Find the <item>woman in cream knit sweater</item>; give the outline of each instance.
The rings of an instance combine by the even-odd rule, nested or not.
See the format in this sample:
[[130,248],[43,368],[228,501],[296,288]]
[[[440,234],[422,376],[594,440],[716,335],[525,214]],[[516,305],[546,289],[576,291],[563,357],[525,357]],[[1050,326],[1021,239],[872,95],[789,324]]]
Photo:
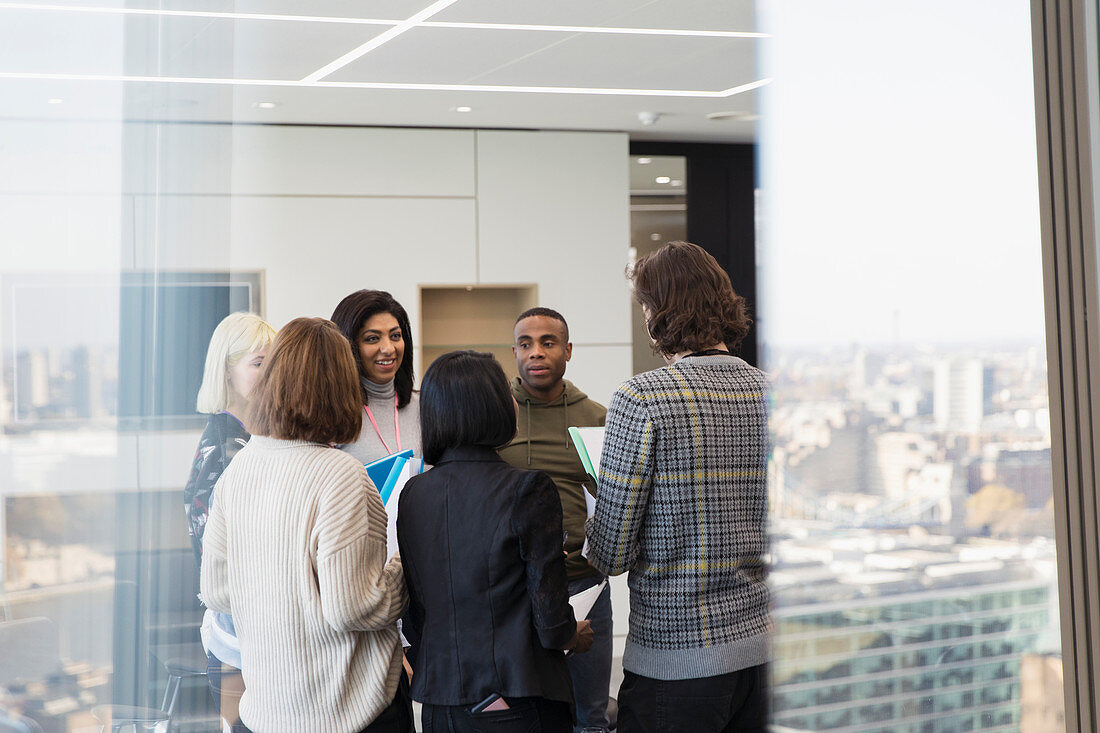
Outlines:
[[386,513],[380,498],[360,462],[331,445],[355,441],[362,423],[358,380],[350,346],[332,322],[314,318],[292,320],[279,334],[254,389],[247,422],[253,436],[222,475],[205,531],[200,589],[205,603],[217,612],[232,613],[241,645],[246,690],[240,704],[241,720],[255,733],[293,732],[411,731],[411,708],[404,684],[399,688],[402,656],[396,624],[408,601],[399,557],[386,560]]

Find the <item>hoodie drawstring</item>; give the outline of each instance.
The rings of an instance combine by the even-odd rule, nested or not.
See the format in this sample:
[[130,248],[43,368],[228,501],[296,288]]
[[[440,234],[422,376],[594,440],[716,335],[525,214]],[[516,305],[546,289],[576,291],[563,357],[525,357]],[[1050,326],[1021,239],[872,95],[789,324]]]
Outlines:
[[[525,396],[524,401],[527,427],[526,430],[527,462],[528,467],[532,465],[532,459],[531,446],[532,442],[531,427],[531,399]],[[568,414],[568,399],[567,390],[563,390],[561,398],[563,403],[564,432],[565,436],[564,445],[568,449],[571,445],[571,439],[568,432],[569,425]]]
[[567,410],[568,402],[566,396],[566,390],[563,389],[562,400],[563,398],[563,413],[565,425],[564,428],[565,441],[564,446],[569,449],[570,439],[568,431],[569,425]]

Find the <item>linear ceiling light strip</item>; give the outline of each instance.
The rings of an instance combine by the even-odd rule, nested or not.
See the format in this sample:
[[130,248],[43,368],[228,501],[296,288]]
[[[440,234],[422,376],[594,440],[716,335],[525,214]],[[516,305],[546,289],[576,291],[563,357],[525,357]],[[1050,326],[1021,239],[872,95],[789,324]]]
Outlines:
[[648,28],[584,26],[517,24],[467,22],[431,21],[419,24],[423,27],[498,30],[520,30],[574,33],[649,35],[733,38],[769,38],[769,34],[755,32]]
[[329,63],[303,78],[304,83],[318,81],[356,60],[416,26],[441,11],[453,4],[458,0],[438,0],[409,18],[394,26],[367,42]]
[[718,96],[725,97],[733,96],[759,88],[771,83],[773,79],[769,77],[752,82],[732,87],[718,93]]
[[769,83],[772,79],[764,79],[719,91],[564,87],[450,84],[431,84],[368,82],[311,81],[183,77],[113,75],[90,75],[38,73],[0,72],[0,79],[20,80],[93,81],[124,83],[153,83],[321,88],[340,89],[376,89],[380,90],[419,91],[503,92],[516,93],[670,97],[723,98],[750,91]]
[[[278,21],[362,25],[377,25],[398,26],[404,22],[400,20],[327,16],[316,16],[285,14],[272,14],[120,7],[98,7],[33,3],[0,2],[0,10],[22,10],[85,13],[97,14],[208,18],[213,19]],[[465,22],[425,21],[418,24],[423,27],[465,29],[537,31],[549,32],[700,37],[735,38],[769,38],[770,34],[744,31],[613,27]]]
[[0,10],[58,11],[66,12],[119,15],[157,16],[241,20],[287,21],[344,24],[381,25],[397,26],[401,20],[277,14],[270,14],[158,9],[119,7],[101,7],[54,5],[31,3],[0,3]]

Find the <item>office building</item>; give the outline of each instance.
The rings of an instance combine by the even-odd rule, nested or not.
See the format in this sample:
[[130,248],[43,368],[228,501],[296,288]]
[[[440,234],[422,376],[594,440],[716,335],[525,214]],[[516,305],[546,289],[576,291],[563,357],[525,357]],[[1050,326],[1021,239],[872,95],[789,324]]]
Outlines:
[[980,426],[982,417],[985,413],[986,402],[985,371],[980,360],[974,359],[939,360],[935,365],[934,376],[934,413],[936,424],[940,429],[961,432],[975,432]]
[[[774,704],[776,724],[791,730],[815,730],[905,732],[1021,729],[1024,664],[1054,643],[1054,556],[1049,543],[1035,549],[1042,560],[1017,544],[986,541],[957,542],[945,536],[915,539],[903,534],[851,532],[838,536],[778,541],[773,582],[777,593]],[[1043,692],[1029,691],[1030,696],[1042,700]],[[1036,685],[1029,670],[1026,684]]]

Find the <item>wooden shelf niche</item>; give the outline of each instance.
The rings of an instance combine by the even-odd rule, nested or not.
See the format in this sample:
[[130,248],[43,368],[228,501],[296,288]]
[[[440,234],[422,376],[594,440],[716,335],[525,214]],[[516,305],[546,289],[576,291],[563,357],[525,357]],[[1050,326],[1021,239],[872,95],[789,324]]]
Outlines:
[[537,286],[533,284],[515,284],[511,285],[466,285],[420,286],[420,342],[422,349],[419,367],[418,384],[430,364],[441,355],[454,350],[467,349],[492,353],[502,366],[509,379],[517,375],[514,358],[511,350],[513,329],[516,317],[525,310],[537,305]]

